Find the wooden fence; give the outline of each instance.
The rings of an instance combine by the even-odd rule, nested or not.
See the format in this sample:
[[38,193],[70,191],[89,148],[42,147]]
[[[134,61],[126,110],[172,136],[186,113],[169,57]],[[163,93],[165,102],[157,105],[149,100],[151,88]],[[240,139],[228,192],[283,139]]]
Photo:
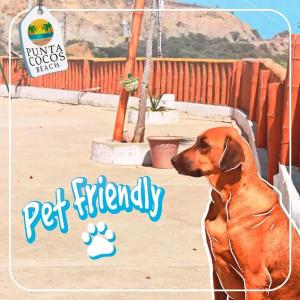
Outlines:
[[[268,181],[272,182],[273,175],[278,172],[278,162],[288,165],[289,161],[289,149],[290,145],[289,134],[290,130],[289,117],[290,104],[289,99],[289,87],[292,86],[292,105],[291,109],[292,127],[292,164],[300,167],[300,35],[292,35],[292,78],[284,78],[261,62],[253,60],[225,60],[160,58],[154,59],[149,85],[151,94],[174,93],[177,101],[221,105],[229,106],[240,109],[246,113],[249,119],[256,123],[256,146],[268,149]],[[125,58],[97,59],[69,58],[69,67],[67,71],[47,75],[37,78],[30,78],[20,63],[19,59],[12,59],[12,83],[20,85],[75,90],[89,90],[106,94],[119,94],[121,89],[119,82],[124,72]],[[143,58],[137,58],[133,75],[139,77],[141,82],[145,62]],[[8,75],[8,57],[0,57],[6,74]],[[140,87],[135,95],[140,97]],[[3,80],[0,76],[0,84]]]

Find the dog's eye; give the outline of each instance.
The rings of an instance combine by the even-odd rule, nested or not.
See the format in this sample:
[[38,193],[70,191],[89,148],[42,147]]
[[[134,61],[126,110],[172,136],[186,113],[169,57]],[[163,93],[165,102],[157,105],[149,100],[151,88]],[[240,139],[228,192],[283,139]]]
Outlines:
[[210,148],[210,146],[205,139],[201,138],[200,139],[198,145],[199,145],[199,149],[203,151],[208,151]]

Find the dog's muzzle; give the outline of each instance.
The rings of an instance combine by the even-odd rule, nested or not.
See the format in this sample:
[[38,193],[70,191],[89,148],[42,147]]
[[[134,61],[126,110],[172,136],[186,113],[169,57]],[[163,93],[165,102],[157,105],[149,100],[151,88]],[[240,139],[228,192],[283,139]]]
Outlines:
[[194,170],[191,168],[192,161],[184,159],[180,154],[175,156],[171,159],[171,162],[172,164],[179,174],[195,177],[199,177],[203,176],[203,172],[200,169]]

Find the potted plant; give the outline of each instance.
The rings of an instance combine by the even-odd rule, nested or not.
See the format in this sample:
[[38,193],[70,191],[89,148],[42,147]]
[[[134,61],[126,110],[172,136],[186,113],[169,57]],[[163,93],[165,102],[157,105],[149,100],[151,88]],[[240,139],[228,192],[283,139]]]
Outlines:
[[[173,124],[178,122],[179,120],[179,114],[175,109],[162,105],[163,99],[165,94],[164,93],[157,96],[151,94],[149,90],[148,89],[149,101],[148,99],[149,106],[146,107],[145,116],[145,123],[148,124]],[[139,110],[132,106],[128,113],[128,123],[136,123],[138,118]]]

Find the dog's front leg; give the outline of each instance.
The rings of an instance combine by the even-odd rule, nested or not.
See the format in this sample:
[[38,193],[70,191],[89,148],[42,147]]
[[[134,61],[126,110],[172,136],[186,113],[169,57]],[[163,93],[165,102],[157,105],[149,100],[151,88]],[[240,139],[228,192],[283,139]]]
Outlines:
[[270,277],[268,273],[262,270],[258,273],[254,274],[245,274],[245,282],[246,296],[246,300],[262,300],[269,299],[268,294],[268,286],[270,286]]
[[[227,300],[227,295],[224,291],[219,279],[216,272],[214,268],[213,269],[213,282],[214,296],[214,300]],[[208,235],[206,231],[206,237],[208,248],[210,255],[211,260],[212,258],[212,264],[214,264],[212,249],[211,247],[209,235]],[[221,291],[216,291],[216,290],[220,290]]]
[[269,299],[268,292],[272,285],[272,278],[264,261],[265,254],[262,251],[264,242],[263,240],[264,236],[263,231],[259,231],[245,227],[236,222],[230,224],[230,232],[229,234],[230,238],[231,252],[239,264],[242,277],[243,275],[247,300],[262,300]]
[[250,288],[248,291],[248,287],[246,291],[246,295],[245,299],[248,300],[262,300],[271,299],[267,296],[266,292],[253,291],[252,292]]
[[223,291],[215,291],[218,290],[223,290],[223,288],[215,271],[213,271],[213,278],[214,294],[214,299],[217,300],[226,300],[227,298],[227,294]]
[[246,298],[244,299],[249,300],[264,300],[269,298],[266,298],[265,294],[261,292],[254,292],[248,291],[250,292],[246,292]]

